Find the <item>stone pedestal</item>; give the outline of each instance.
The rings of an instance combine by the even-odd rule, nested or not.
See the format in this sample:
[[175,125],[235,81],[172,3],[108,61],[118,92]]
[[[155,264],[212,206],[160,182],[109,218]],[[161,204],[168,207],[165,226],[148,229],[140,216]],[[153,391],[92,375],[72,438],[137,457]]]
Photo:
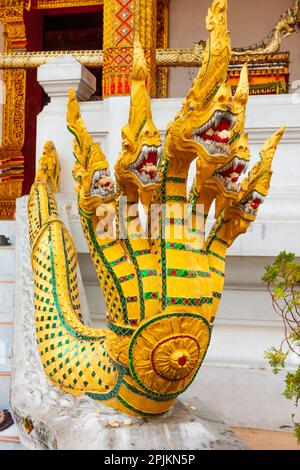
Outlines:
[[[244,445],[210,412],[205,409],[204,405],[197,401],[188,406],[179,401],[168,414],[154,419],[142,419],[128,416],[107,407],[85,396],[77,397],[64,393],[52,385],[45,376],[37,349],[34,324],[33,279],[31,267],[28,234],[27,207],[27,197],[17,200],[16,257],[17,271],[16,280],[12,369],[11,406],[22,444],[27,449],[82,449],[129,450],[224,449],[243,449]],[[83,312],[88,320],[88,315],[85,311],[85,294],[80,288],[80,297]],[[60,197],[60,211],[64,219],[64,203]],[[79,286],[83,286],[79,275]]]
[[89,99],[96,89],[96,78],[88,69],[83,66],[72,56],[61,56],[63,57],[58,57],[38,68],[38,81],[50,98],[52,102],[62,101],[65,102],[68,96],[70,87],[73,87],[79,100],[85,101]]

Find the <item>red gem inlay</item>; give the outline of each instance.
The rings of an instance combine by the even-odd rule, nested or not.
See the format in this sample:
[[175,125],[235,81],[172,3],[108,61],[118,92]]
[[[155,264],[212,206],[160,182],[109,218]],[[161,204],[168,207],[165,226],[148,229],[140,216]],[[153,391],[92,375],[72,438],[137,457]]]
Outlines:
[[185,356],[183,356],[178,359],[178,363],[180,366],[184,366],[186,364],[187,360]]

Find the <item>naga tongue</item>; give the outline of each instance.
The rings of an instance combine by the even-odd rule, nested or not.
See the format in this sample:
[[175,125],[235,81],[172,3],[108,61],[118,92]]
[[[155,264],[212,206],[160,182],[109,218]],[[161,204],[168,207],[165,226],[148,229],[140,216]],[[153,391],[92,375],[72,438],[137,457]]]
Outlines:
[[258,199],[254,199],[256,200],[253,200],[250,204],[252,208],[256,210],[260,205],[261,203],[262,202]]
[[226,119],[223,118],[218,125],[218,126],[210,128],[208,130],[201,134],[201,138],[205,141],[210,140],[212,140],[219,143],[223,143],[227,144],[229,140],[230,134],[229,129],[230,131],[231,122]]
[[237,173],[231,173],[225,176],[226,180],[228,180],[234,183],[238,182],[239,178],[240,175]]
[[224,171],[221,171],[220,173],[223,177],[232,179],[233,182],[237,182],[241,174],[244,169],[244,165],[239,165],[235,168],[232,168],[232,167]]
[[229,120],[223,118],[220,122],[217,127],[213,127],[213,130],[216,131],[220,132],[224,130],[229,130],[231,125],[230,121],[227,121]]
[[144,171],[148,173],[150,175],[151,179],[155,176],[156,171],[157,159],[157,151],[149,151],[148,155],[147,156],[136,169],[140,172]]
[[157,167],[156,166],[150,163],[148,163],[142,168],[141,172],[143,173],[144,172],[149,175],[152,180],[156,175],[157,169]]

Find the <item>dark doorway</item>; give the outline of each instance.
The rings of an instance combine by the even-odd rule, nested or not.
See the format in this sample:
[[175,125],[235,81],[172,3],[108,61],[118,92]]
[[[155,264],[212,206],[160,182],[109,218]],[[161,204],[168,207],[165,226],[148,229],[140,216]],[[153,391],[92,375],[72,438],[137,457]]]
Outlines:
[[[78,13],[68,14],[50,15],[44,17],[44,30],[43,49],[50,51],[77,50],[98,50],[103,48],[103,10],[98,12]],[[100,98],[102,95],[102,68],[91,68],[90,70],[95,76],[97,80],[97,89],[95,95]]]
[[[27,45],[27,51],[51,51],[74,50],[101,50],[103,47],[103,7],[66,8],[43,10],[32,10],[25,13],[24,17],[26,29]],[[26,73],[26,99],[25,122],[25,141],[23,149],[23,153],[25,158],[24,169],[24,173],[23,194],[28,194],[34,179],[35,173],[36,131],[37,116],[49,101],[49,99],[37,81],[37,73],[36,69],[29,69]],[[90,68],[89,70],[94,74],[97,80],[97,87],[94,99],[102,99],[102,68]]]

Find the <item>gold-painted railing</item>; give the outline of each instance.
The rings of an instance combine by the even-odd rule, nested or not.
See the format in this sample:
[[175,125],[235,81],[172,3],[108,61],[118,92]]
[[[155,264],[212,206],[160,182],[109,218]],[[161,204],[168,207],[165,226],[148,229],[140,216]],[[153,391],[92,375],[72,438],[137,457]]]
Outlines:
[[[0,54],[0,69],[21,68],[36,68],[44,64],[57,57],[67,55],[71,55],[77,59],[82,65],[89,67],[99,67],[103,65],[103,50],[94,50],[92,51],[67,51],[29,52],[22,52],[4,53]],[[197,47],[189,49],[158,49],[156,52],[156,66],[162,66],[173,67],[171,66],[186,67],[197,66],[201,63],[203,55],[203,50]]]
[[[87,67],[101,67],[103,64],[103,50],[94,50],[92,51],[68,51],[28,52],[0,53],[0,69],[21,69],[36,68],[50,61],[55,58],[67,55],[71,55],[77,59],[81,64]],[[156,65],[159,67],[197,67],[202,64],[203,53],[203,49],[198,46],[194,48],[170,49],[157,49],[156,54]],[[279,52],[272,54],[246,54],[240,55],[233,52],[233,56],[231,62],[232,65],[241,65],[245,62],[256,63],[261,62],[263,63],[272,60],[286,60],[286,52]]]

